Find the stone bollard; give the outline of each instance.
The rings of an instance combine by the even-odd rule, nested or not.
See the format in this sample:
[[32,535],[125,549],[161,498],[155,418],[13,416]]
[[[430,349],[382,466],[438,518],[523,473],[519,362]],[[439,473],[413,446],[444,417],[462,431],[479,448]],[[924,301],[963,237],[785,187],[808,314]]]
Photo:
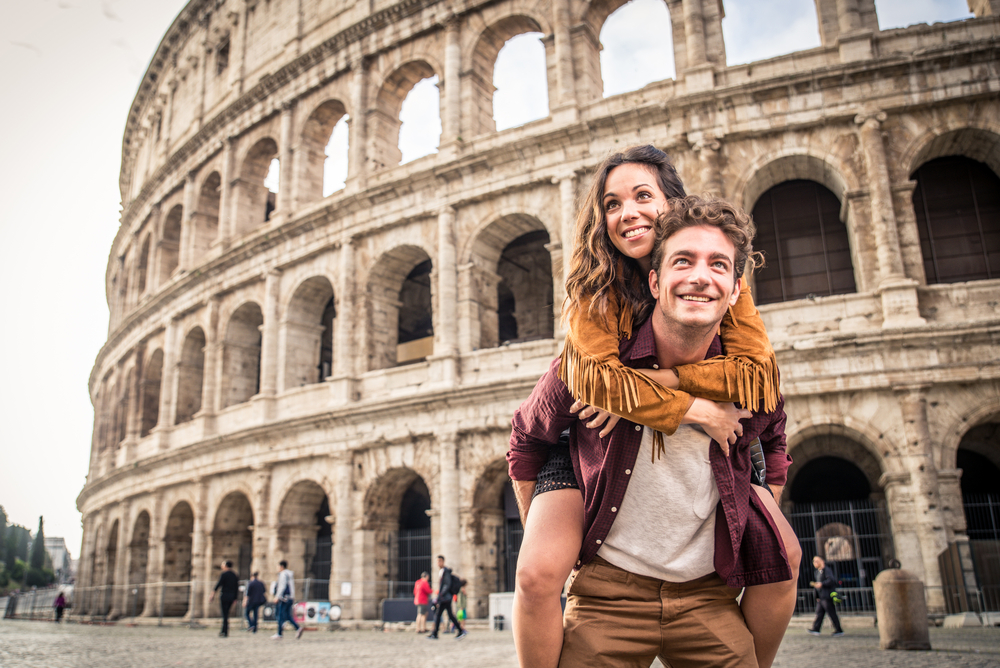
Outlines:
[[880,572],[874,581],[874,591],[881,649],[924,650],[931,650],[928,626],[928,617],[923,584],[915,575],[905,570],[891,568]]

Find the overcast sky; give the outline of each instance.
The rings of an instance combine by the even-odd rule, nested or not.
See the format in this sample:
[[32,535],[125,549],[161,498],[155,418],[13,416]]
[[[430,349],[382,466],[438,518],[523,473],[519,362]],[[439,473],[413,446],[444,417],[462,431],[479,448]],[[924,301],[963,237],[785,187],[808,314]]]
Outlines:
[[[120,219],[119,167],[125,118],[146,65],[185,0],[0,0],[0,89],[3,97],[0,106],[0,226],[0,461],[0,500],[11,521],[36,529],[39,514],[46,516],[46,535],[65,537],[73,557],[79,557],[81,525],[74,503],[87,474],[93,419],[87,384],[95,356],[106,339],[108,314],[103,281],[109,252]],[[603,32],[602,70],[607,81],[605,94],[619,93],[674,75],[667,18],[663,0],[635,0],[610,19]],[[819,45],[813,0],[725,0],[724,28],[729,64],[749,62]],[[497,124],[502,130],[547,115],[544,71],[530,72],[542,53],[536,36],[523,36],[518,47],[505,51],[497,65]],[[882,29],[923,22],[948,21],[969,17],[965,0],[877,0]],[[416,142],[425,131],[403,148],[406,160],[434,149]]]

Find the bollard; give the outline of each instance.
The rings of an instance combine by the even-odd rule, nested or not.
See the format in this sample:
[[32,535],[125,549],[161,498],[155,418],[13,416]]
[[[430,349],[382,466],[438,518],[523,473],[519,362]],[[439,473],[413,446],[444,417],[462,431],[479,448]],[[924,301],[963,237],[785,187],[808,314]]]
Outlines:
[[881,649],[924,650],[931,650],[928,626],[928,617],[923,583],[913,574],[906,570],[890,568],[879,573],[873,582]]

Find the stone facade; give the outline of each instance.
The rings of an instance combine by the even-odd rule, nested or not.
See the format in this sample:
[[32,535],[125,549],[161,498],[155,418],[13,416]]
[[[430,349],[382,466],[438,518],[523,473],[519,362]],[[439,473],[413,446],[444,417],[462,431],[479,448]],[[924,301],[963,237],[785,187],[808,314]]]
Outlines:
[[[745,65],[726,66],[721,0],[668,0],[678,78],[602,99],[600,26],[625,0],[476,1],[192,0],[165,34],[135,98],[125,130],[120,183],[124,211],[106,272],[111,329],[89,379],[96,414],[89,474],[78,500],[83,526],[77,612],[127,615],[126,585],[192,581],[185,591],[152,587],[142,595],[145,613],[195,616],[211,614],[206,601],[221,558],[241,559],[269,580],[284,557],[300,579],[328,563],[329,596],[351,617],[374,617],[390,580],[400,579],[398,545],[412,514],[430,518],[431,547],[469,581],[470,615],[485,617],[488,594],[502,587],[509,418],[560,348],[559,309],[575,211],[591,173],[610,149],[649,142],[671,152],[690,192],[715,191],[751,210],[771,187],[796,179],[814,181],[834,193],[847,234],[856,292],[765,304],[761,311],[778,353],[787,403],[791,480],[816,457],[840,457],[858,468],[889,512],[895,556],[932,588],[941,583],[936,557],[966,532],[956,455],[969,430],[1000,421],[1000,278],[936,284],[928,281],[913,201],[915,170],[936,157],[965,156],[1000,174],[1000,19],[992,2],[980,2],[975,20],[879,32],[873,0],[817,0],[822,47]],[[544,33],[550,113],[545,119],[496,133],[492,115],[492,66],[506,39],[531,30]],[[439,153],[399,166],[399,107],[413,84],[436,73],[440,80],[442,133]],[[322,196],[323,148],[343,115],[350,115],[347,186]],[[280,187],[275,197],[262,183],[273,158],[280,160]],[[995,434],[979,451],[998,466],[1000,450]],[[316,555],[322,541],[331,547],[328,562]],[[80,594],[110,584],[102,596]]]

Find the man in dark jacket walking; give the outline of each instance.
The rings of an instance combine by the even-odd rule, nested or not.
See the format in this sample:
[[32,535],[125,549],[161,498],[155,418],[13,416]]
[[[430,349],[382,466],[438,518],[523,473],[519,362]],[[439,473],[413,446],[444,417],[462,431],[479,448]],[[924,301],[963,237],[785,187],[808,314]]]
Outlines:
[[445,558],[442,554],[436,558],[439,571],[439,585],[436,606],[435,623],[433,632],[426,637],[430,639],[438,639],[438,634],[443,615],[446,611],[450,620],[459,631],[455,639],[463,639],[467,633],[455,616],[452,610],[452,603],[453,591],[459,588],[453,586],[453,575],[451,569],[445,566]]
[[239,583],[237,574],[232,570],[233,562],[229,560],[225,560],[222,565],[222,572],[211,596],[210,601],[214,600],[216,592],[221,592],[220,597],[222,620],[222,628],[220,632],[220,637],[228,637],[228,626],[230,610],[238,595]]
[[808,633],[812,635],[819,635],[825,614],[829,614],[830,620],[834,627],[833,637],[844,636],[832,597],[838,582],[831,569],[826,567],[824,559],[816,555],[812,561],[815,569],[814,580],[809,584],[817,590],[817,598],[816,615],[813,625]]
[[254,572],[248,582],[243,602],[244,609],[249,631],[253,633],[257,633],[258,623],[258,615],[260,606],[266,603],[265,588],[264,583],[258,578],[258,572]]

